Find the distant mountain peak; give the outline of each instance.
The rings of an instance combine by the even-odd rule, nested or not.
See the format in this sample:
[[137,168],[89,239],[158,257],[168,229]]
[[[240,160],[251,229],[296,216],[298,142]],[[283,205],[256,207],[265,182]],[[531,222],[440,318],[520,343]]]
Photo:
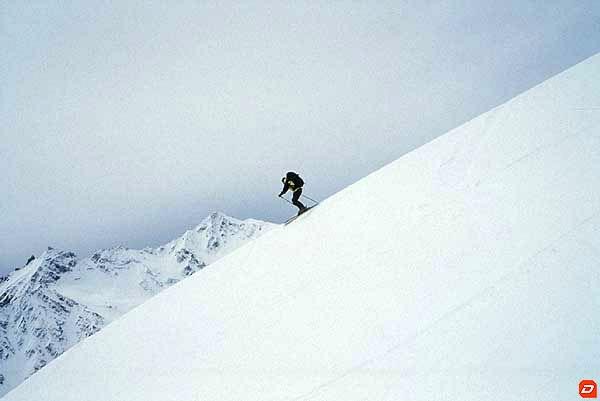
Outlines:
[[242,224],[243,222],[239,220],[229,216],[221,212],[213,212],[205,218],[195,227],[195,231],[200,231],[205,229],[209,227],[219,228],[220,225],[227,224]]
[[57,281],[64,274],[71,271],[77,262],[77,255],[73,252],[51,249],[44,252],[41,256],[35,272],[32,276],[32,280],[39,280],[40,283],[47,284]]

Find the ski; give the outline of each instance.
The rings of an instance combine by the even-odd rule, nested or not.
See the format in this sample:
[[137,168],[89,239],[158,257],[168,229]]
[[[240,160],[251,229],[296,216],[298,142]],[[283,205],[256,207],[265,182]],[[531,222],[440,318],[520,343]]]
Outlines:
[[291,223],[296,219],[304,214],[316,206],[315,204],[314,206],[308,207],[301,213],[297,215],[292,217],[286,221],[285,220],[284,225],[287,225]]

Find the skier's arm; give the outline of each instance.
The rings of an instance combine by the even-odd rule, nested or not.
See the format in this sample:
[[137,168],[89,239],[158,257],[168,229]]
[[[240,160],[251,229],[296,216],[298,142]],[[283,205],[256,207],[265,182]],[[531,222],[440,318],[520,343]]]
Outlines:
[[284,184],[283,188],[281,192],[278,196],[280,197],[285,194],[288,190],[289,188],[289,184],[288,186],[287,182],[285,183]]

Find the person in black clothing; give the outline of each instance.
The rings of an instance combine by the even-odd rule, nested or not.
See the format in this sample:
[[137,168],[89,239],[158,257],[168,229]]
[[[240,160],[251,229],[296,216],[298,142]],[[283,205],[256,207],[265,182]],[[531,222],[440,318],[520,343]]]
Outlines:
[[293,191],[292,202],[295,206],[299,208],[298,215],[302,213],[307,210],[307,207],[299,201],[299,199],[302,193],[302,189],[304,182],[301,177],[297,174],[293,172],[288,172],[285,177],[282,178],[283,188],[281,192],[278,196],[281,197],[289,190]]

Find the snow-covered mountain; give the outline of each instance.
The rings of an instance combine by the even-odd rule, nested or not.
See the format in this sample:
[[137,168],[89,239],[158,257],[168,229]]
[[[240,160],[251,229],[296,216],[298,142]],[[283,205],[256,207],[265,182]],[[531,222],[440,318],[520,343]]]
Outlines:
[[78,342],[100,330],[104,326],[169,286],[196,272],[249,241],[258,237],[274,226],[269,223],[253,220],[240,221],[220,213],[213,213],[194,229],[188,231],[179,238],[156,249],[137,250],[120,247],[98,251],[90,257],[79,260],[75,254],[50,248],[42,255],[11,274],[6,281],[0,283],[0,395],[4,394]]
[[600,53],[373,173],[326,200],[287,226],[278,227],[214,263],[211,267],[163,291],[92,337],[85,339],[7,395],[5,401],[183,401],[357,400],[452,401],[511,400],[551,401],[579,399],[578,384],[581,379],[600,379],[600,175]]

